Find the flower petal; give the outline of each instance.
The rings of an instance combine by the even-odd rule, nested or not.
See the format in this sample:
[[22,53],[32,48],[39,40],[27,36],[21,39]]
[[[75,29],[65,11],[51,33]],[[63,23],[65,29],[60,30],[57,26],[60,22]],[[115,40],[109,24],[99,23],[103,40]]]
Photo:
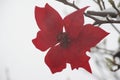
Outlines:
[[37,33],[37,37],[31,41],[33,42],[33,43],[36,47],[37,48],[43,51],[47,50],[48,48],[54,46],[57,42],[55,35],[54,37],[53,34],[44,32],[45,31],[40,31]]
[[98,27],[96,27],[90,24],[86,24],[88,25],[85,25],[82,31],[80,32],[78,41],[77,45],[79,45],[79,47],[82,51],[83,48],[83,50],[85,49],[89,50],[92,46],[93,47],[105,37],[110,33],[105,32],[103,29],[102,29]]
[[90,59],[85,53],[86,52],[83,53],[78,53],[82,55],[79,55],[79,57],[75,57],[76,60],[72,59],[70,63],[73,70],[74,69],[83,68],[89,72],[91,73],[91,69],[89,63],[89,59]]
[[76,46],[75,43],[72,47],[71,45],[71,48],[68,53],[69,53],[69,56],[67,57],[68,61],[67,59],[68,63],[72,64],[71,65],[72,70],[73,69],[77,69],[81,67],[82,68],[86,69],[87,71],[91,72],[91,69],[88,61],[89,61],[90,58],[86,55],[86,50],[82,51],[79,50],[79,46]]
[[64,18],[64,23],[66,32],[69,33],[70,37],[75,38],[76,38],[81,30],[81,27],[83,27],[84,21],[84,15],[83,17],[84,11],[89,7],[84,7],[86,8],[83,8],[74,12],[73,13],[69,15]]
[[65,51],[62,49],[64,48],[62,48],[58,45],[56,46],[55,46],[50,49],[45,57],[45,61],[48,66],[50,69],[52,73],[60,72],[61,71],[65,68],[66,68],[66,64]]
[[52,32],[54,34],[61,32],[63,28],[63,24],[62,19],[58,13],[56,12],[58,11],[56,11],[51,7],[47,4],[46,3],[45,8],[41,8],[36,6],[35,9],[35,15],[36,21],[40,29],[47,32]]

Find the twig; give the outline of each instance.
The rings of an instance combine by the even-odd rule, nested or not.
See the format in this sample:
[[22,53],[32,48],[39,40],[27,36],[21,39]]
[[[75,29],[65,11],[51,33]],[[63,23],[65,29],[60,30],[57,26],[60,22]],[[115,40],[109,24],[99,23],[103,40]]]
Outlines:
[[98,1],[94,0],[93,1],[97,4],[97,2]]
[[[87,13],[84,13],[85,15],[86,16],[96,21],[92,24],[95,25],[99,24],[99,25],[107,23],[120,23],[120,21],[111,20],[109,21],[104,20],[100,20],[92,16]],[[71,3],[70,3],[65,0],[55,0],[61,2],[74,8],[78,10],[79,8],[73,3],[75,2]]]
[[84,13],[84,15],[96,21],[100,21],[100,20],[90,15],[91,14]]
[[112,18],[116,18],[117,16],[117,14],[112,12],[100,12],[96,11],[98,12],[94,11],[87,11],[87,15],[88,14],[96,16],[106,17],[108,15],[112,17]]
[[110,70],[114,72],[119,70],[120,69],[120,65],[113,61],[112,63],[113,65],[119,67],[116,69],[112,69]]
[[99,7],[101,11],[105,9],[104,1],[102,0],[92,0],[97,4],[98,4]]
[[116,69],[110,69],[111,71],[115,72],[119,70],[120,69],[120,65],[115,65],[119,67]]
[[110,23],[115,30],[120,34],[120,31],[114,26],[116,25],[113,25],[111,21],[107,16],[106,18]]
[[92,24],[95,25],[97,25],[98,23],[98,25],[110,23],[120,23],[120,21],[112,20],[107,21],[109,20],[100,20],[86,13],[84,13],[86,17],[88,17],[96,21]]
[[110,20],[109,21],[103,20],[98,20],[100,21],[96,21],[94,24],[94,25],[101,24],[99,25],[103,24],[112,23],[116,23],[120,24],[120,21]]
[[101,25],[101,20],[98,19],[86,13],[84,13],[85,16],[90,18],[94,20],[95,22],[94,21],[93,25],[98,25],[96,24]]
[[105,5],[103,0],[101,0],[102,4],[104,9],[106,9]]
[[109,0],[109,2],[112,6],[118,13],[119,16],[120,14],[120,12],[117,8],[113,0]]
[[76,9],[80,9],[74,4],[74,0],[73,3],[70,3],[66,0],[55,0],[61,2],[72,7]]
[[[113,53],[115,51],[111,50],[110,50],[103,48],[96,46],[95,48],[107,51]],[[111,55],[112,55],[112,54],[111,53]]]
[[100,10],[103,10],[101,3],[101,0],[97,0],[97,2],[100,8]]

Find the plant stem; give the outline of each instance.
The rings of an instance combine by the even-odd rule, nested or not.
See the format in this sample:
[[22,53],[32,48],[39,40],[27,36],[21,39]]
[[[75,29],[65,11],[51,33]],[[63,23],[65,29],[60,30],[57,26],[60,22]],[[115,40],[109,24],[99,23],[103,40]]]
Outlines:
[[102,4],[104,9],[106,9],[105,5],[103,0],[101,0]]
[[107,16],[106,18],[110,23],[115,30],[120,34],[120,31],[114,26],[116,25],[113,25],[111,21]]
[[100,12],[96,11],[98,12],[94,11],[87,11],[87,15],[88,14],[96,16],[106,17],[108,15],[113,18],[116,18],[117,16],[117,14],[112,12]]

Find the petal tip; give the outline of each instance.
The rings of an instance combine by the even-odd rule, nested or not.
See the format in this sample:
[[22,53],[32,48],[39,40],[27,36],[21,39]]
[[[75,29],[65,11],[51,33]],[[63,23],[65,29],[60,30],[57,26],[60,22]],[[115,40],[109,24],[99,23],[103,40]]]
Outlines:
[[48,66],[52,74],[53,74],[63,71],[66,67],[67,66],[57,68],[53,68],[49,66]]
[[83,13],[87,8],[91,7],[89,6],[87,6],[80,9]]
[[53,9],[47,2],[45,5],[45,8],[49,9]]
[[37,49],[41,51],[46,51],[46,49],[42,47],[40,47],[36,38],[32,40],[32,42]]

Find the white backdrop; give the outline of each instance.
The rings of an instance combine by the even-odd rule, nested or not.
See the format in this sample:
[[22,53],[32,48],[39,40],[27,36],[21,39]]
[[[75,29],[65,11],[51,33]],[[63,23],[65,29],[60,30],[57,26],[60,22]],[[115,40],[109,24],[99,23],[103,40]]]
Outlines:
[[[43,7],[47,1],[47,3],[48,3],[58,11],[62,17],[66,16],[66,15],[75,10],[75,9],[72,8],[64,5],[61,3],[57,2],[54,0],[0,0],[0,80],[9,80],[6,78],[9,78],[11,80],[69,80],[67,79],[74,80],[97,80],[97,78],[96,78],[89,73],[83,69],[75,70],[71,71],[71,70],[68,63],[66,70],[65,68],[61,73],[52,74],[47,66],[44,62],[44,57],[46,54],[46,52],[44,53],[35,48],[31,41],[34,37],[35,38],[37,31],[39,30],[34,17],[34,9],[36,5],[39,6]],[[92,0],[78,0],[76,4],[80,7],[86,6],[87,5],[89,6],[93,4]],[[95,10],[99,8],[97,7],[91,6],[90,9],[94,9]],[[114,43],[114,48],[115,50],[117,46],[117,43]],[[118,36],[116,32],[114,33],[113,31],[113,37],[114,35]],[[110,31],[111,29],[107,30]]]

